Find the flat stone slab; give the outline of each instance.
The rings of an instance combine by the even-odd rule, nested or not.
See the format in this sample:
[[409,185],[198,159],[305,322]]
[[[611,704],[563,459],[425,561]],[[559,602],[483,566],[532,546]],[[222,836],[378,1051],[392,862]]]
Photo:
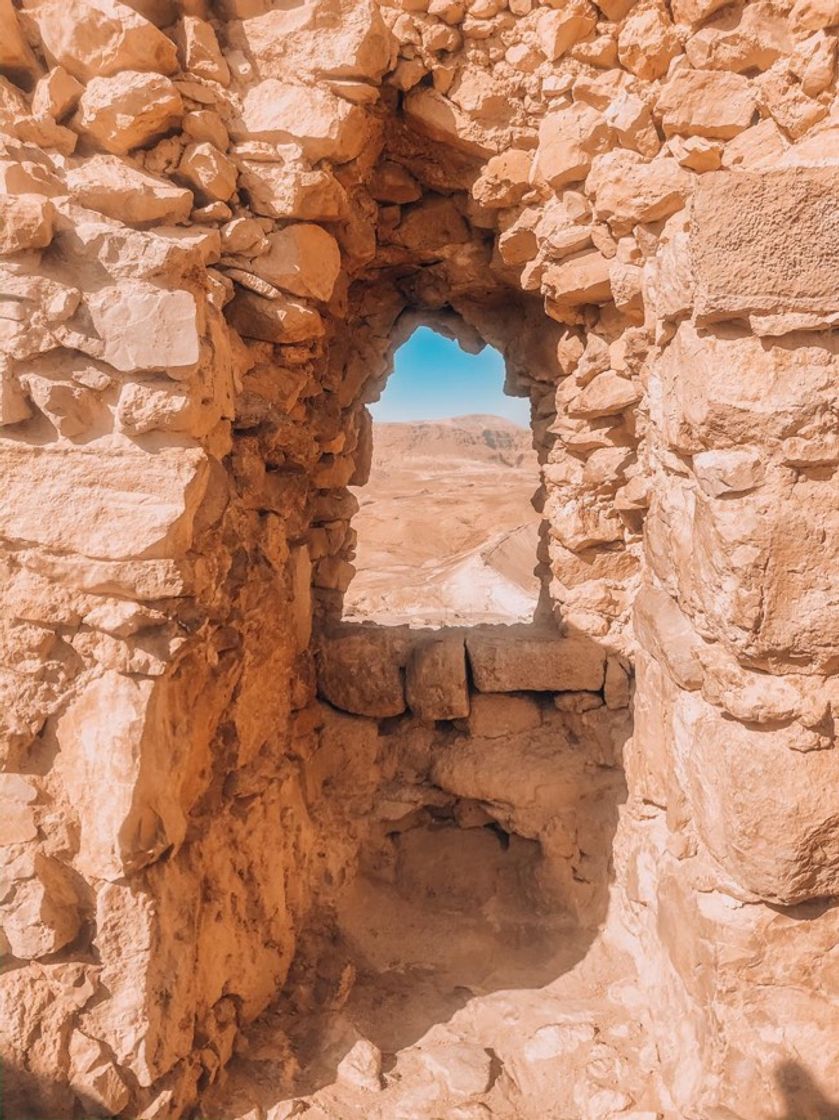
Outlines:
[[577,691],[599,691],[604,685],[606,652],[591,640],[579,637],[565,637],[549,632],[541,634],[511,628],[503,631],[479,631],[469,635],[465,641],[475,687],[481,692],[543,691],[548,692]]

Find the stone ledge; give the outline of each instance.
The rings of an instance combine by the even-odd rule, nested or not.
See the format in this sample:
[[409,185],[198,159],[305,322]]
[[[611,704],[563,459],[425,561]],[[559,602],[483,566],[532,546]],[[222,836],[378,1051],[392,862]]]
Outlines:
[[470,693],[532,693],[601,692],[605,683],[607,651],[583,636],[563,636],[550,629],[523,625],[425,630],[344,623],[321,635],[317,659],[319,696],[336,708],[358,715],[384,719],[400,715],[408,709],[423,720],[460,719],[470,716]]

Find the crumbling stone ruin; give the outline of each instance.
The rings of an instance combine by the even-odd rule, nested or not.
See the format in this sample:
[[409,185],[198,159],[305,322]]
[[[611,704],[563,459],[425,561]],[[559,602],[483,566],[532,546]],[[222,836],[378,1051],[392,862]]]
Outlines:
[[[839,102],[836,97],[837,0],[208,0],[0,0],[2,364],[0,368],[1,767],[0,1024],[5,1120],[117,1116],[132,1120],[367,1120],[822,1120],[839,1115],[839,765],[833,713],[839,700],[839,434]],[[421,322],[505,354],[509,392],[529,397],[542,474],[541,604],[532,626],[429,632],[342,623],[342,596],[353,573],[352,485],[363,484],[372,449],[368,404],[382,391],[395,345]]]

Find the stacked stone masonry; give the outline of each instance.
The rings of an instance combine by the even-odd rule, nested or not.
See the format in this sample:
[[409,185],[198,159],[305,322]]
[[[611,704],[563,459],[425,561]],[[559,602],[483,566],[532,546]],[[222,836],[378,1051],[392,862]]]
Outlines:
[[[516,888],[498,927],[590,930],[592,953],[618,953],[624,972],[599,998],[626,1018],[613,1029],[569,1019],[416,1052],[384,1078],[365,1039],[339,1069],[347,1093],[330,1104],[226,1105],[213,1119],[446,1119],[803,1120],[828,1116],[839,1097],[839,768],[834,713],[839,705],[839,341],[839,117],[836,0],[141,0],[0,0],[0,1049],[7,1120],[92,1116],[177,1120],[213,1098],[259,1016],[319,1010],[311,972],[329,973],[330,937],[358,883],[397,877],[386,855],[398,841],[406,882],[419,882],[441,834],[513,854]],[[529,399],[541,473],[540,608],[532,630],[428,635],[340,627],[342,596],[353,574],[355,487],[365,482],[373,443],[370,417],[400,341],[420,322],[505,355],[508,391]]]

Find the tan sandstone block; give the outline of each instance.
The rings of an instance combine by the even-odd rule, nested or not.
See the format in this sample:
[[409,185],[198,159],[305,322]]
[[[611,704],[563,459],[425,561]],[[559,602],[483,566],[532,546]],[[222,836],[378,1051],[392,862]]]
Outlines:
[[573,0],[556,10],[546,9],[541,13],[537,26],[537,41],[545,57],[551,62],[555,61],[577,42],[587,37],[596,25],[598,16],[597,9],[587,0]]
[[193,295],[186,291],[168,291],[143,281],[124,281],[104,288],[87,296],[86,301],[93,324],[104,343],[101,358],[114,368],[126,373],[144,370],[161,370],[170,372],[174,376],[188,372],[198,361],[200,354],[197,305]]
[[700,657],[703,643],[675,601],[665,592],[650,586],[644,586],[633,603],[633,620],[635,635],[644,649],[653,656],[660,667],[664,667],[680,688],[692,691],[701,687],[704,674]]
[[488,131],[478,125],[452,101],[436,90],[423,88],[412,89],[405,99],[404,108],[405,114],[418,129],[434,140],[447,144],[469,155],[489,158],[500,150],[501,146]]
[[696,186],[691,213],[690,251],[696,288],[695,311],[697,323],[708,323],[728,319],[748,319],[754,329],[763,334],[783,334],[791,330],[824,327],[839,321],[835,295],[839,280],[839,213],[836,202],[839,185],[839,168],[792,168],[758,174],[717,172],[702,176]]
[[341,269],[341,253],[335,238],[319,226],[311,223],[294,223],[268,236],[269,249],[254,261],[253,266],[255,273],[277,287],[296,295],[326,302],[330,300]]
[[0,255],[12,254],[29,249],[46,248],[53,239],[55,212],[52,203],[39,195],[19,194],[17,195],[0,195]]
[[8,538],[93,558],[114,560],[174,556],[184,552],[191,539],[193,517],[207,483],[207,462],[203,452],[190,449],[163,450],[152,456],[136,451],[103,453],[79,448],[68,449],[49,445],[42,448],[8,444],[0,448],[0,532]]
[[481,738],[498,738],[521,734],[533,730],[541,725],[542,717],[538,704],[531,697],[503,694],[477,693],[471,697],[471,707],[468,720],[468,729],[470,737]]
[[601,113],[584,103],[576,103],[566,108],[547,115],[539,125],[539,143],[531,173],[531,181],[544,182],[556,189],[568,183],[585,178],[594,155],[607,149],[612,132]]
[[466,717],[469,713],[469,696],[466,672],[466,653],[463,638],[452,635],[426,639],[417,644],[412,651],[408,661],[406,675],[406,691],[408,707],[423,720],[449,720]]
[[34,76],[39,73],[40,68],[22,32],[12,0],[0,0],[0,71],[8,74],[29,86]]
[[663,87],[657,101],[657,111],[662,117],[662,124],[666,135],[698,136],[714,139],[730,139],[750,126],[755,110],[755,100],[750,81],[741,75],[723,72],[681,69]]
[[757,730],[727,718],[695,692],[678,694],[674,714],[674,746],[678,778],[687,795],[699,835],[722,866],[745,889],[772,902],[788,905],[836,893],[838,880],[839,832],[830,800],[822,795],[839,781],[839,754],[834,750],[797,751],[788,749],[788,730]]
[[74,109],[85,87],[66,71],[63,66],[56,66],[37,83],[32,100],[32,113],[37,117],[50,117],[59,122]]
[[150,141],[177,125],[183,113],[183,104],[180,95],[172,82],[163,76],[132,71],[124,71],[115,76],[95,78],[88,84],[80,99],[78,110],[73,120],[74,126],[83,133],[96,145],[113,154],[123,154]]
[[559,264],[548,265],[543,274],[542,287],[547,297],[560,307],[567,306],[574,307],[589,303],[600,303],[608,301],[611,297],[609,261],[596,250],[589,250],[569,256]]
[[13,955],[22,959],[36,959],[56,952],[74,940],[79,931],[81,923],[79,900],[72,886],[69,871],[56,861],[39,854],[34,857],[33,876],[16,883],[13,893],[0,904],[0,926],[8,939]]
[[618,56],[622,65],[642,80],[652,80],[660,77],[667,71],[670,61],[680,50],[679,38],[663,6],[653,5],[632,11],[623,22],[618,37]]
[[177,69],[177,52],[173,42],[129,6],[116,0],[25,0],[24,9],[34,20],[48,55],[75,77],[85,82],[97,76],[110,76],[122,71],[155,71],[168,75]]
[[227,320],[243,337],[257,339],[268,342],[291,344],[322,337],[325,332],[324,321],[316,309],[294,299],[267,299],[248,291],[240,290],[225,310]]
[[231,28],[231,41],[242,48],[253,58],[260,77],[284,78],[288,75],[353,79],[377,82],[390,67],[393,38],[383,19],[378,5],[371,0],[311,0],[306,4],[267,12],[244,20],[239,26]]
[[228,86],[230,79],[230,71],[219,46],[213,27],[205,20],[186,14],[177,25],[175,36],[184,69],[200,77]]
[[321,696],[335,707],[353,714],[381,718],[396,716],[406,710],[403,667],[407,654],[405,634],[397,630],[359,627],[327,636],[317,657],[318,671],[318,689]]
[[89,156],[67,171],[66,178],[68,191],[81,205],[115,219],[128,223],[177,223],[186,221],[193,206],[193,197],[190,191],[135,167],[118,156],[97,154]]
[[294,218],[305,221],[336,221],[345,217],[348,210],[348,199],[345,191],[332,172],[325,169],[309,170],[292,164],[259,162],[254,160],[240,159],[240,188],[246,192],[251,209],[257,214],[280,219]]
[[587,192],[594,195],[595,211],[598,217],[609,222],[616,233],[628,232],[635,223],[661,220],[683,208],[693,185],[693,177],[669,157],[647,160],[637,152],[626,150],[616,150],[595,158],[586,184]]
[[211,143],[197,143],[190,145],[185,149],[178,167],[178,174],[187,180],[201,196],[211,201],[228,201],[236,191],[237,181],[237,170],[235,164]]
[[515,626],[494,631],[477,629],[467,636],[467,650],[475,686],[481,692],[542,691],[599,691],[603,686],[605,674],[605,652],[589,640],[575,637],[565,637],[549,632],[537,634]]
[[240,137],[278,144],[298,143],[305,157],[313,162],[326,157],[340,163],[353,159],[360,153],[368,139],[369,132],[364,111],[336,96],[326,89],[305,87],[270,78],[250,88],[243,99],[242,124],[237,133]]

